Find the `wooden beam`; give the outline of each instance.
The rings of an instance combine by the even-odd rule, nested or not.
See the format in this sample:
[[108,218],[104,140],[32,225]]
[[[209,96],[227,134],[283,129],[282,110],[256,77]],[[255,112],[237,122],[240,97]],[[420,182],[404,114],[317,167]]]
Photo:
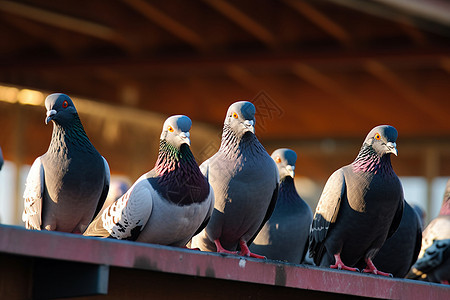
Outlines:
[[364,64],[364,68],[371,74],[390,87],[417,109],[423,113],[427,114],[432,120],[434,119],[447,128],[449,128],[448,115],[448,111],[442,109],[438,107],[431,101],[424,96],[418,91],[397,75],[385,65],[375,60],[369,60]]
[[336,98],[350,110],[353,110],[356,115],[366,118],[367,120],[376,121],[376,117],[369,111],[364,103],[350,92],[341,86],[336,81],[324,74],[320,72],[316,69],[306,64],[299,63],[292,66],[292,72],[296,75],[301,79],[306,81],[327,93]]
[[139,0],[121,0],[126,4],[145,17],[150,21],[157,24],[159,26],[185,42],[189,44],[196,49],[202,51],[206,51],[208,47],[204,39],[198,34],[194,31],[166,14],[147,1]]
[[202,0],[206,3],[229,19],[242,28],[251,34],[269,47],[273,48],[277,46],[277,42],[275,37],[270,31],[237,8],[228,2],[223,0]]
[[37,26],[33,21],[21,18],[17,18],[16,16],[5,14],[1,19],[6,22],[16,29],[18,32],[17,36],[22,39],[33,38],[45,41],[55,49],[57,53],[63,56],[70,57],[74,57],[79,54],[80,46],[74,43],[65,43],[63,40],[51,38],[47,29],[41,26]]
[[413,24],[418,28],[422,29],[446,36],[450,36],[450,6],[448,1],[442,0],[427,1],[421,0],[385,0],[371,1],[349,0],[326,0],[341,6],[360,11],[367,14],[390,20],[396,23]]
[[349,33],[341,26],[330,18],[324,14],[307,2],[303,1],[293,0],[284,0],[284,2],[303,16],[309,20],[314,24],[330,35],[337,40],[342,44],[347,47],[353,46],[353,42],[351,37]]
[[42,23],[56,27],[61,28],[79,33],[97,38],[108,41],[117,42],[119,37],[113,29],[107,26],[73,17],[24,4],[6,0],[0,1],[0,10],[5,12],[23,17]]
[[387,6],[400,10],[407,14],[418,16],[427,20],[440,23],[443,25],[450,27],[450,5],[448,1],[438,0],[431,1],[417,0],[376,0],[380,3],[383,3]]
[[440,60],[440,65],[446,72],[450,74],[450,57],[442,57]]
[[143,59],[118,58],[58,60],[53,59],[49,60],[42,59],[24,60],[10,60],[2,62],[2,71],[16,71],[40,70],[44,69],[49,70],[63,69],[67,71],[74,69],[91,68],[102,66],[110,68],[123,68],[129,70],[137,69],[145,70],[146,74],[163,74],[180,72],[180,74],[186,74],[192,70],[196,72],[215,70],[222,72],[223,68],[234,64],[254,69],[290,68],[293,64],[300,63],[319,68],[358,68],[366,61],[372,59],[385,63],[392,63],[407,64],[411,66],[430,66],[435,67],[442,57],[447,57],[450,52],[450,47],[416,49],[406,48],[395,51],[384,52],[366,51],[353,52],[334,50],[325,53],[301,52],[294,54],[278,54],[270,53],[246,55],[239,55],[179,57]]

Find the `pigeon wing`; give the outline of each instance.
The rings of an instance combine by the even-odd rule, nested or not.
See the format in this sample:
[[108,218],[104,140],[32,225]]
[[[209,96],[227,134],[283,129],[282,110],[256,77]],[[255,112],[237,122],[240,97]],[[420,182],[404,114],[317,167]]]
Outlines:
[[84,235],[89,236],[111,237],[118,239],[136,240],[149,219],[153,208],[153,198],[155,194],[151,185],[147,180],[140,180],[133,185],[124,195],[104,210],[89,226]]
[[402,218],[404,206],[404,200],[400,201],[395,214],[392,222],[388,232],[387,238],[390,238],[397,230],[400,224]]
[[[253,236],[247,243],[248,246],[250,246],[268,220],[269,220],[275,208],[276,203],[278,198],[279,184],[277,183],[273,193],[272,196],[271,201],[268,208],[265,216],[261,224],[256,232]],[[277,181],[278,183],[278,178]]]
[[309,247],[310,251],[310,256],[315,258],[316,263],[320,260],[323,254],[323,244],[327,235],[328,231],[337,218],[342,198],[344,197],[345,189],[345,178],[343,169],[341,168],[332,174],[325,185],[324,189],[318,203],[311,226],[310,233],[310,243]]
[[212,187],[211,185],[209,186],[210,190],[208,197],[206,201],[208,201],[210,202],[210,206],[207,214],[204,221],[197,230],[193,236],[194,236],[200,233],[207,225],[209,221],[213,211],[214,207],[215,200],[214,196],[214,192]]
[[110,184],[110,169],[108,164],[105,158],[102,155],[103,163],[104,161],[105,173],[105,179],[103,187],[96,210],[94,214],[94,218],[95,217],[99,214],[99,212],[103,210],[103,206],[106,204],[105,201],[108,195]]
[[44,172],[44,168],[41,161],[41,157],[38,157],[34,162],[28,174],[26,181],[26,185],[23,197],[24,199],[24,210],[22,215],[22,219],[25,223],[25,227],[28,229],[33,229],[40,230],[41,228],[42,220],[41,216],[43,199],[45,186],[44,188],[45,181]]

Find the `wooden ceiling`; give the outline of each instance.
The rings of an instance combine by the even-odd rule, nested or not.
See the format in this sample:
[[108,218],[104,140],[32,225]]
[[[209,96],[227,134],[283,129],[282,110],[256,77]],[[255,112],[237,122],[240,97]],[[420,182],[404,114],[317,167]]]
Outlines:
[[[182,113],[220,130],[227,107],[236,100],[246,99],[254,102],[258,111],[257,134],[269,147],[299,145],[304,141],[316,141],[325,148],[329,139],[355,140],[359,145],[369,130],[377,124],[391,124],[399,130],[399,135],[414,148],[414,141],[431,142],[449,152],[450,124],[450,4],[443,0],[382,0],[374,1],[342,0],[298,1],[292,0],[274,1],[204,0],[200,1],[86,0],[47,1],[43,0],[2,0],[0,4],[0,82],[52,92],[61,92],[110,104],[168,115]],[[450,167],[439,173],[450,174]],[[354,158],[357,148],[348,155]]]

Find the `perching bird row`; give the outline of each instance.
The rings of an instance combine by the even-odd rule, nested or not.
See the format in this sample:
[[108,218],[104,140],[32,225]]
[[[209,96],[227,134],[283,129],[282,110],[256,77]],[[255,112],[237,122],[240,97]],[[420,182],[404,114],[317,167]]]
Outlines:
[[[364,272],[388,276],[392,274],[379,271],[374,263],[398,277],[405,277],[421,250],[421,225],[416,213],[404,200],[402,186],[391,165],[391,154],[397,155],[397,129],[387,125],[375,127],[369,132],[355,161],[333,173],[327,181],[313,218],[312,211],[296,192],[293,178],[297,156],[291,149],[278,149],[270,156],[255,135],[255,105],[245,101],[233,103],[226,112],[220,149],[199,167],[190,149],[190,136],[191,120],[185,115],[172,115],[163,124],[157,161],[153,169],[143,175],[117,200],[106,201],[110,182],[109,165],[88,139],[72,101],[66,94],[51,94],[46,99],[47,116],[45,122],[53,121],[53,133],[48,151],[35,160],[28,175],[24,195],[23,221],[28,229],[60,231],[181,247],[188,245],[201,250],[280,260],[296,263],[314,263],[319,266],[355,271],[362,267]],[[450,188],[448,184],[441,218],[445,225],[439,225],[437,220],[431,229],[425,229],[423,247],[421,257],[413,267],[410,276],[428,277],[432,281],[444,282],[450,280]]]

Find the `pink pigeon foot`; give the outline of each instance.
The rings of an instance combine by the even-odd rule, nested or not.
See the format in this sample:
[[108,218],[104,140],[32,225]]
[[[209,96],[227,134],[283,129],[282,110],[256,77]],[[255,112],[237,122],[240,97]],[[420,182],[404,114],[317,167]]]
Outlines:
[[242,256],[252,257],[254,258],[263,259],[267,259],[265,258],[267,257],[252,253],[251,253],[245,241],[241,240],[240,241],[240,246],[241,250],[239,254]]
[[216,246],[217,252],[220,253],[231,254],[236,255],[239,253],[236,251],[231,251],[227,250],[224,248],[222,246],[219,240],[220,239],[216,239],[215,241],[214,239],[214,242]]
[[377,269],[374,265],[370,258],[366,258],[365,260],[367,265],[365,269],[362,271],[365,273],[370,273],[383,276],[389,277],[393,277],[393,275],[389,273],[387,273],[377,270]]
[[335,263],[334,265],[330,265],[330,268],[334,269],[345,270],[357,272],[359,272],[359,269],[346,266],[343,262],[340,257],[340,253],[334,255],[335,259]]

